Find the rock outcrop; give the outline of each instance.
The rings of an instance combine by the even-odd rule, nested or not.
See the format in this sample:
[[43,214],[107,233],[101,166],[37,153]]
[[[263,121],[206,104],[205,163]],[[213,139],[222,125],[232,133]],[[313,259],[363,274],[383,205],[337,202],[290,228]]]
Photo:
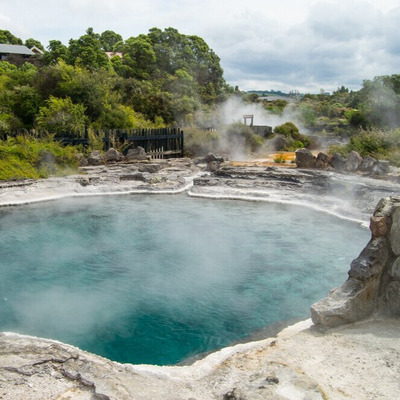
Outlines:
[[296,163],[297,167],[302,168],[314,168],[315,166],[316,159],[315,157],[310,150],[306,149],[300,149],[296,151]]
[[376,178],[389,178],[397,182],[400,181],[398,174],[394,177],[391,173],[390,163],[386,160],[377,160],[369,156],[362,157],[357,151],[351,151],[346,158],[338,153],[333,154],[331,157],[321,152],[315,157],[311,151],[307,149],[300,149],[295,152],[296,157],[295,161],[297,168],[312,169],[334,170],[339,172],[358,173],[366,176],[370,176]]
[[373,216],[371,217],[370,226],[372,237],[370,241],[357,258],[351,263],[348,280],[338,288],[333,290],[326,298],[312,305],[311,310],[312,320],[316,325],[328,328],[334,327],[342,324],[361,320],[377,314],[400,316],[400,197],[393,196],[381,200],[377,206]]

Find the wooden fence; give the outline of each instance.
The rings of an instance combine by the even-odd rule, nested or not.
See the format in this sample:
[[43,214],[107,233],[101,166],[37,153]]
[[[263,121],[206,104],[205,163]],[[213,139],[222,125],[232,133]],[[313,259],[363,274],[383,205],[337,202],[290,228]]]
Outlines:
[[184,142],[184,138],[183,131],[179,128],[164,128],[160,129],[141,129],[119,130],[109,130],[103,131],[104,135],[103,141],[104,141],[106,150],[112,147],[122,147],[125,154],[130,149],[140,146],[144,148],[146,153],[153,154],[154,158],[171,158],[183,156]]
[[[103,141],[103,147],[105,151],[112,147],[119,149],[125,154],[131,149],[141,146],[153,158],[177,158],[183,156],[184,144],[184,132],[179,128],[173,128],[147,129],[107,129],[98,131],[94,133]],[[71,133],[65,134],[57,134],[54,139],[66,145],[88,145],[90,140],[88,130],[86,129],[80,134],[75,134]],[[10,137],[26,134],[40,137],[40,132],[14,131],[3,135],[0,139],[5,140]]]

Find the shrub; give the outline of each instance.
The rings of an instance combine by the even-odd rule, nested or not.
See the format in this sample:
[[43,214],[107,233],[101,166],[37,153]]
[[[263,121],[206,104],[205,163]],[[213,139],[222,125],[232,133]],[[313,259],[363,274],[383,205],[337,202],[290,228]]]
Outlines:
[[214,152],[219,149],[219,145],[221,138],[220,132],[209,130],[205,130],[193,128],[185,129],[185,155],[191,157],[197,156],[201,156],[209,153]]
[[84,130],[87,119],[85,115],[85,107],[81,104],[73,104],[72,100],[69,97],[65,98],[58,98],[50,96],[46,103],[47,105],[40,108],[38,117],[36,121],[39,129],[45,130],[51,133],[64,134],[71,132],[81,134]]
[[285,163],[285,158],[283,154],[277,154],[274,159],[274,162],[277,163]]
[[291,122],[287,122],[279,126],[275,127],[274,133],[280,134],[291,140],[287,144],[286,150],[295,150],[301,148],[308,147],[311,143],[311,139],[307,136],[300,133],[296,125]]
[[275,127],[274,129],[274,133],[280,134],[285,136],[288,137],[293,138],[297,135],[299,134],[299,130],[295,124],[291,122],[287,122],[283,124]]
[[264,140],[262,137],[254,133],[252,129],[248,126],[240,122],[236,122],[226,127],[226,134],[227,140],[232,142],[233,146],[238,147],[242,147],[241,151],[249,151],[254,152],[263,144]]
[[[76,170],[77,166],[77,162],[75,155],[81,149],[69,146],[64,146],[53,140],[51,136],[41,139],[25,136],[19,136],[15,138],[11,138],[6,141],[0,141],[0,157],[2,161],[0,164],[0,180],[11,180],[29,178],[35,179],[47,177],[51,173],[62,175]],[[46,165],[41,163],[41,157],[46,152],[51,153],[55,158],[55,165],[49,170]]]

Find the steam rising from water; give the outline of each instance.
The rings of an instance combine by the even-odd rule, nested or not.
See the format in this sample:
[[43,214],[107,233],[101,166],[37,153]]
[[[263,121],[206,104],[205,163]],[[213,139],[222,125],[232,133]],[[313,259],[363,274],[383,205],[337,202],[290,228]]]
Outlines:
[[0,270],[2,277],[0,284],[0,330],[10,330],[62,340],[121,362],[170,364],[197,353],[224,346],[267,325],[283,319],[306,316],[310,305],[343,280],[350,261],[356,256],[368,233],[357,226],[301,209],[278,205],[190,199],[184,196],[164,197],[129,196],[74,200],[1,211],[2,230],[0,234]]

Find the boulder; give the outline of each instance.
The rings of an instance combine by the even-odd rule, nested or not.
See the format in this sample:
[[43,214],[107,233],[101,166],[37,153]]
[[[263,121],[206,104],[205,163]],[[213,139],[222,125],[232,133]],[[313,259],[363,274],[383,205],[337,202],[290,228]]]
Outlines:
[[295,162],[298,168],[314,168],[316,159],[314,155],[312,154],[310,150],[306,149],[300,149],[295,152],[296,158]]
[[93,150],[87,160],[89,165],[94,166],[103,164],[103,157],[100,151],[96,150]]
[[390,172],[390,165],[389,161],[385,160],[377,160],[372,169],[372,173],[379,176],[386,175]]
[[368,173],[372,173],[374,167],[377,161],[376,159],[370,156],[365,156],[363,159],[361,164],[359,168],[361,172],[362,171]]
[[361,156],[358,152],[354,151],[351,151],[348,156],[346,162],[346,170],[349,172],[354,172],[358,170],[363,160]]
[[146,153],[144,148],[140,146],[136,147],[138,148],[133,149],[129,149],[127,154],[125,158],[126,158],[127,161],[144,160],[148,160],[148,156],[146,156]]
[[376,307],[377,296],[379,289],[379,280],[375,279],[368,282],[363,282],[353,278],[349,278],[345,283],[338,288],[331,291],[327,297],[315,303],[311,307],[311,316],[312,320],[315,325],[330,328],[338,326],[347,323],[353,322],[367,318],[375,311]]
[[220,165],[223,161],[224,163],[224,158],[220,156],[213,154],[209,153],[204,159],[207,164],[207,170],[213,172],[214,172],[220,168]]
[[276,151],[284,151],[289,145],[289,140],[284,137],[285,136],[280,135],[276,135],[276,136],[268,141],[268,144],[272,146],[272,148]]
[[372,234],[372,238],[356,259],[351,264],[348,281],[333,291],[324,299],[312,305],[311,313],[314,324],[327,328],[335,327],[344,323],[353,322],[368,318],[377,313],[400,317],[400,196],[393,196],[380,200],[371,219],[370,227]]
[[361,281],[365,281],[371,278],[381,274],[389,258],[389,247],[387,239],[382,237],[371,240],[356,259],[352,261],[349,273],[350,277]]
[[370,219],[370,228],[372,235],[373,238],[377,238],[379,237],[386,236],[387,235],[389,231],[388,226],[388,218],[385,216],[372,216]]
[[398,206],[393,208],[392,219],[391,230],[390,228],[389,238],[391,245],[392,250],[395,255],[398,256],[400,255],[400,206]]
[[390,276],[393,280],[400,281],[400,257],[398,257],[394,262],[391,269],[390,274]]
[[321,152],[319,153],[318,154],[315,163],[315,167],[319,169],[328,169],[329,167],[329,156]]
[[206,163],[213,162],[215,161],[220,163],[224,162],[224,158],[221,156],[210,153],[204,159]]
[[220,167],[220,163],[216,161],[211,161],[207,163],[207,170],[211,172],[213,172],[217,171]]
[[109,149],[108,149],[105,155],[106,161],[109,162],[117,162],[122,160],[123,158],[123,157],[116,149],[112,148],[111,148]]
[[79,153],[75,155],[75,159],[76,159],[80,167],[88,166],[89,165],[88,161],[84,156],[82,153]]
[[337,153],[336,153],[332,156],[331,163],[332,167],[336,170],[341,171],[345,171],[347,167],[347,159],[339,154]]
[[385,292],[385,299],[388,306],[388,310],[391,316],[398,317],[400,317],[400,282],[398,281],[391,281],[388,285]]

